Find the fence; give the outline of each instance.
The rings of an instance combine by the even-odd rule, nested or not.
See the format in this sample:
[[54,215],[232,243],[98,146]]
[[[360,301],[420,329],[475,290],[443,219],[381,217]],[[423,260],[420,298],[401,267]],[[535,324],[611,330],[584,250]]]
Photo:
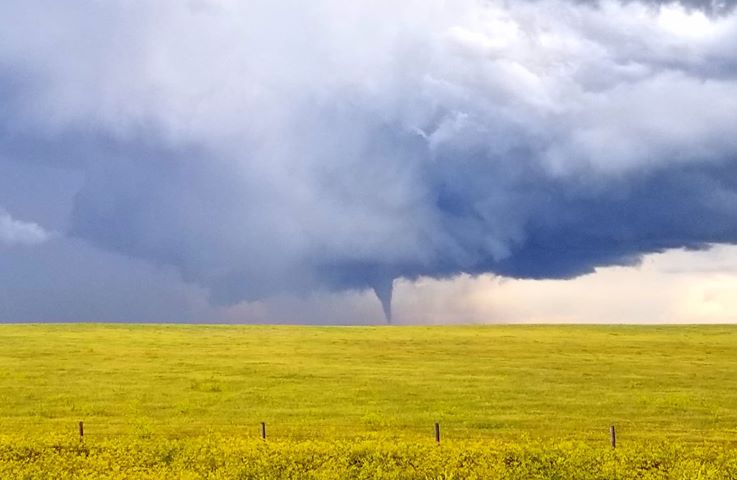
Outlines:
[[[616,448],[617,444],[616,431],[615,425],[610,425],[609,430],[609,440],[612,448]],[[437,444],[441,444],[441,426],[439,422],[435,422],[433,426],[432,432],[434,432],[434,439]],[[260,422],[259,426],[260,438],[263,440],[267,440],[267,426],[266,422]],[[85,425],[84,421],[79,421],[78,427],[79,441],[85,441]],[[116,434],[112,434],[112,436],[117,436],[122,434],[117,433]],[[151,435],[150,433],[145,435]]]
[[539,424],[522,426],[498,418],[487,422],[465,421],[461,418],[432,421],[398,421],[394,419],[325,418],[317,421],[313,418],[302,419],[287,415],[283,419],[273,418],[260,421],[254,417],[225,421],[221,418],[170,419],[164,421],[147,418],[91,417],[78,422],[68,418],[24,418],[0,417],[0,437],[61,441],[79,439],[90,441],[112,440],[118,438],[158,438],[172,440],[211,436],[282,441],[350,441],[377,440],[409,442],[488,442],[516,443],[520,441],[533,441],[547,443],[576,442],[613,448],[646,443],[697,444],[702,445],[713,444],[737,446],[737,428],[702,429],[698,430],[621,419],[614,424],[593,421],[580,424],[572,424],[564,419],[542,419]]

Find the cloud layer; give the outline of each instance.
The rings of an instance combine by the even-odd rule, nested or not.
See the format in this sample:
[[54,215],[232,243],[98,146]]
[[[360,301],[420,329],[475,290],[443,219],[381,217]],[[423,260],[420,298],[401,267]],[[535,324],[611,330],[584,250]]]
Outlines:
[[109,250],[176,268],[187,281],[206,287],[215,303],[230,304],[284,294],[375,289],[389,314],[393,280],[489,273],[518,278],[569,278],[591,272],[598,266],[636,264],[645,253],[737,242],[737,37],[737,15],[720,2],[621,2],[432,0],[397,2],[173,0],[154,2],[112,0],[108,2],[21,0],[2,3],[0,18],[9,18],[0,46],[0,156],[15,162],[40,162],[84,172],[84,182],[75,199],[68,233]]
[[23,245],[36,245],[47,241],[50,236],[42,227],[32,222],[25,222],[17,220],[10,216],[11,215],[0,207],[0,245],[10,246]]

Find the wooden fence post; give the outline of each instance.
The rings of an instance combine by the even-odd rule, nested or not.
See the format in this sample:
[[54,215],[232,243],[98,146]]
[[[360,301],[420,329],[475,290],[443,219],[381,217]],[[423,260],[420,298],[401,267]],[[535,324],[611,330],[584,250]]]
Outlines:
[[610,427],[610,432],[611,446],[612,448],[616,448],[616,434],[615,427],[616,426],[612,425]]
[[266,438],[266,424],[265,422],[261,422],[261,437],[264,441]]
[[85,422],[81,421],[79,423],[79,433],[80,441],[83,441],[84,439],[84,423]]
[[437,421],[434,425],[435,433],[435,437],[436,443],[440,444],[440,426],[438,422]]

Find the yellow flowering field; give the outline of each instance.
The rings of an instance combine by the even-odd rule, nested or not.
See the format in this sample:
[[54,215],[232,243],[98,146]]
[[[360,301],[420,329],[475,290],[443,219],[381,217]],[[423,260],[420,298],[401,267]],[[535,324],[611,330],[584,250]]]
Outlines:
[[214,436],[181,440],[132,439],[86,443],[75,443],[4,438],[0,440],[0,479],[111,479],[335,479],[507,479],[511,480],[548,479],[586,480],[633,479],[706,479],[721,480],[737,478],[737,449],[711,446],[680,446],[664,444],[638,444],[615,450],[573,442],[546,444],[531,441],[519,443],[481,442],[457,442],[442,444],[372,440],[337,442],[313,441],[265,441]]
[[[508,326],[464,327],[330,327],[135,325],[1,325],[0,340],[0,479],[120,479],[124,478],[359,479],[737,479],[737,328],[733,326]],[[617,449],[610,447],[609,425],[617,427]],[[436,421],[441,426],[441,443],[436,445],[433,428]],[[266,423],[267,440],[261,440],[260,423]],[[78,422],[84,422],[84,439],[79,439]]]

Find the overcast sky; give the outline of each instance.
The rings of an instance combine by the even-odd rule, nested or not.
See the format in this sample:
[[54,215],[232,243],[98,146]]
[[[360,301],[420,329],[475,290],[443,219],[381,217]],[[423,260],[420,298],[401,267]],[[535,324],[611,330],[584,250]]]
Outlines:
[[737,12],[723,1],[439,0],[373,1],[231,0],[4,0],[0,10],[0,321],[48,321],[380,323],[391,314],[395,323],[542,322],[737,322],[737,317],[737,201]]

